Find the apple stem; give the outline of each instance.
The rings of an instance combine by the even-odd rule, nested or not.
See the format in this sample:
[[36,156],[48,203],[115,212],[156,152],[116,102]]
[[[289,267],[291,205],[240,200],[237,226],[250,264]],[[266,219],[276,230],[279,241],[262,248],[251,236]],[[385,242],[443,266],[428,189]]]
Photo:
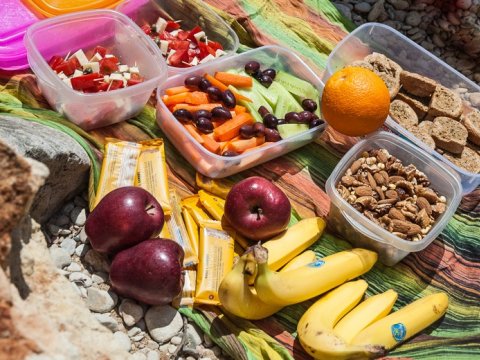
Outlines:
[[260,220],[261,218],[261,214],[262,216],[263,212],[262,208],[258,208],[256,209],[257,215],[257,220]]

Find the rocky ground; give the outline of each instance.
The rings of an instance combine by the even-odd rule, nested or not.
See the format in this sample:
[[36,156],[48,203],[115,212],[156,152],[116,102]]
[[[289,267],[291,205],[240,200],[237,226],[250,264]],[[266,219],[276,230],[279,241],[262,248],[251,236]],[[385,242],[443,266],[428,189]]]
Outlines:
[[224,359],[228,358],[219,347],[213,344],[211,339],[196,326],[185,319],[171,306],[148,306],[137,302],[131,299],[122,298],[110,290],[108,278],[109,264],[107,260],[93,250],[84,231],[84,226],[87,215],[86,210],[87,204],[86,195],[82,196],[77,196],[71,201],[65,204],[63,208],[49,220],[44,227],[44,232],[48,242],[50,254],[59,271],[70,281],[72,286],[101,324],[111,330],[115,339],[121,347],[130,352],[132,360],[179,359],[193,360]]
[[357,26],[369,22],[378,22],[391,26],[422,46],[477,83],[480,83],[480,63],[478,59],[480,52],[480,0],[332,0],[336,7]]

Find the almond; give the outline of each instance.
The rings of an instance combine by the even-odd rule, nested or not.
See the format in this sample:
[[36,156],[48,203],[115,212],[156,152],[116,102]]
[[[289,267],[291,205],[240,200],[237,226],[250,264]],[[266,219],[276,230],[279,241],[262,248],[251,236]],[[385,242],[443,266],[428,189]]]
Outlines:
[[375,189],[377,186],[377,184],[374,178],[371,173],[367,173],[367,177],[369,184],[372,189]]
[[388,190],[385,193],[386,198],[393,199],[397,199],[398,197],[398,193],[394,190],[390,190],[392,189]]
[[356,174],[359,169],[360,169],[361,165],[365,162],[365,158],[360,158],[353,162],[350,168],[352,172],[352,174]]
[[369,186],[360,186],[354,189],[355,193],[358,197],[367,196],[371,196],[373,195],[373,191],[372,190]]
[[430,204],[426,198],[420,196],[420,197],[417,198],[416,203],[419,209],[425,209],[426,213],[429,215],[433,214],[432,213],[432,208]]
[[417,196],[425,198],[430,204],[434,204],[439,201],[437,194],[431,189],[429,188],[422,188],[424,187],[420,188],[417,194]]
[[406,236],[411,236],[416,235],[421,233],[421,228],[419,225],[403,220],[392,220],[391,227],[392,225],[392,231],[394,232],[398,232],[408,235]]
[[398,220],[405,220],[405,216],[401,213],[401,211],[395,208],[391,208],[388,213],[389,217],[393,220],[393,219]]

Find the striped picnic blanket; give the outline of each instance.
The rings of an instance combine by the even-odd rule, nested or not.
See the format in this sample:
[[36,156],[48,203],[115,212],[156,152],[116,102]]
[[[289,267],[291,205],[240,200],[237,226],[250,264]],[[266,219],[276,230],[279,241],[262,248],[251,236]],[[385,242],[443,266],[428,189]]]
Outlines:
[[[480,359],[480,189],[464,198],[457,212],[441,235],[425,250],[410,255],[392,269],[378,264],[362,278],[369,282],[368,296],[393,288],[400,294],[395,310],[421,296],[441,290],[449,294],[450,304],[447,314],[442,320],[391,352],[388,357],[435,359]],[[231,24],[241,40],[241,50],[266,44],[280,44],[298,52],[318,72],[322,71],[329,53],[340,39],[352,28],[352,24],[342,18],[333,5],[327,0],[251,0],[235,1],[205,0],[209,5]],[[191,318],[220,346],[235,359],[309,359],[296,338],[296,325],[300,317],[312,301],[287,307],[270,318],[253,322],[229,318],[214,307],[198,308],[194,310],[182,309],[183,314]],[[105,136],[135,141],[163,135],[156,125],[153,107],[147,106],[141,114],[128,122],[85,133],[50,109],[36,86],[35,77],[26,71],[18,74],[0,73],[0,112],[42,123],[72,135],[86,150],[92,161],[91,182],[93,186],[97,181]],[[271,179],[286,192],[300,217],[325,216],[329,209],[329,200],[324,191],[324,184],[339,159],[337,150],[345,149],[350,144],[333,132],[326,132],[321,139],[298,150],[242,173],[241,177],[257,175]],[[195,171],[167,140],[166,147],[169,169],[169,183],[183,195],[191,194],[195,187]],[[312,248],[320,255],[327,255],[350,247],[347,242],[327,233]]]

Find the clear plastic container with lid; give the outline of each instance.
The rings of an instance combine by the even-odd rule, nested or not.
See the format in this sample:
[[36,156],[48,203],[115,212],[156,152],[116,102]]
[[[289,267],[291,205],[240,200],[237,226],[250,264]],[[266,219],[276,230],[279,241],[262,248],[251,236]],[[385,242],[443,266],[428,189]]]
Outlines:
[[[36,75],[39,86],[51,106],[81,127],[88,130],[116,123],[135,116],[147,102],[153,90],[167,79],[166,64],[159,50],[127,16],[112,10],[95,10],[65,15],[41,21],[28,28],[25,40],[30,67]],[[120,63],[132,66],[136,64],[145,81],[136,85],[110,91],[93,93],[83,93],[72,89],[51,69],[47,62],[56,54],[63,57],[80,49],[87,51],[98,45],[106,47],[113,54],[119,58]]]
[[[328,179],[325,186],[327,193],[331,200],[331,206],[328,218],[329,225],[334,231],[357,247],[367,248],[377,252],[381,262],[388,266],[393,266],[410,253],[419,251],[425,248],[440,234],[454,214],[461,200],[462,190],[458,175],[449,168],[428,154],[421,151],[411,143],[391,133],[381,131],[369,136],[359,142],[344,155]],[[385,149],[392,155],[401,160],[404,166],[411,164],[415,165],[417,169],[425,174],[431,183],[430,187],[446,198],[446,211],[435,220],[431,229],[424,238],[416,242],[402,239],[383,228],[366,217],[341,197],[336,187],[338,183],[355,160],[361,157],[362,152],[381,148]]]
[[[250,151],[233,157],[220,156],[207,150],[190,135],[185,128],[173,115],[165,105],[161,98],[167,88],[183,85],[186,77],[193,75],[213,74],[217,71],[225,71],[231,69],[239,70],[244,68],[245,64],[252,60],[258,61],[264,69],[271,67],[277,70],[283,70],[311,83],[318,91],[321,97],[323,90],[323,84],[314,72],[296,55],[291,50],[277,46],[264,46],[241,54],[221,59],[214,63],[209,63],[195,67],[186,73],[172,77],[157,90],[157,123],[172,143],[183,156],[198,172],[213,178],[221,178],[234,174],[263,163],[303,146],[312,141],[324,131],[325,124],[310,129],[283,140]],[[314,99],[318,104],[320,99]]]
[[[396,62],[405,70],[417,73],[435,80],[447,88],[453,89],[461,87],[466,94],[475,93],[480,93],[480,87],[453,68],[432,54],[391,27],[376,23],[367,23],[357,28],[340,42],[330,54],[323,77],[324,83],[336,71],[353,62],[361,59],[374,52],[381,53]],[[464,194],[472,192],[480,183],[480,174],[470,172],[456,165],[418,139],[410,132],[405,129],[389,117],[386,122],[387,128],[410,141],[437,159],[448,165],[457,172],[460,177]],[[480,110],[480,106],[470,105]]]
[[[225,57],[236,53],[239,46],[239,40],[236,34],[227,23],[204,3],[200,1],[190,0],[175,1],[163,0],[126,0],[115,9],[125,14],[131,18],[140,27],[147,24],[151,25],[156,23],[159,17],[169,20],[180,21],[181,28],[185,30],[190,30],[199,25],[205,33],[208,39],[215,41],[221,44],[226,54],[209,62],[215,62]],[[190,70],[192,67],[184,68],[168,66],[169,75],[174,75],[184,73]]]

